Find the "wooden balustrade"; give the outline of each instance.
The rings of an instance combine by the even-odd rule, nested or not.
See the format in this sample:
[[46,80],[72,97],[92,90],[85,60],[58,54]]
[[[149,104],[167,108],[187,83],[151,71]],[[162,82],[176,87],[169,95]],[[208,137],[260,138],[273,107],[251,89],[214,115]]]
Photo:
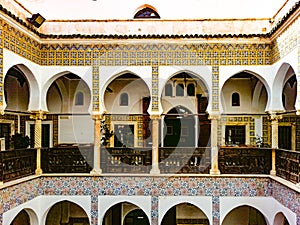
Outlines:
[[36,164],[36,149],[21,149],[17,150],[11,150],[1,151],[0,154],[0,164],[1,162],[0,171],[0,181],[5,182],[11,181],[20,178],[35,174]]
[[[271,155],[272,149],[268,148],[234,147],[221,147],[219,150],[219,167],[221,174],[270,174],[271,166]],[[93,167],[93,160],[94,146],[73,146],[67,145],[53,148],[47,148],[41,150],[42,169],[44,173],[90,173]],[[211,159],[211,155],[210,148],[189,148],[179,147],[177,148],[159,148],[159,167],[162,174],[171,173],[186,173],[209,174]],[[151,148],[101,148],[101,168],[104,173],[149,173],[152,166],[152,152]],[[21,150],[0,151],[0,181],[5,182],[35,174],[36,164],[36,149],[25,149]],[[300,152],[278,149],[276,152],[276,175],[294,183],[300,183]]]
[[44,173],[90,173],[93,167],[93,152],[94,154],[93,146],[80,146],[64,145],[60,145],[62,146],[51,148],[46,148],[41,150],[42,160],[41,166]]
[[300,183],[300,152],[293,151],[287,150],[277,149],[276,152],[276,175],[280,177],[290,181],[294,183]]
[[118,148],[101,148],[101,168],[104,173],[149,173],[151,168],[152,160],[151,162],[152,157],[152,153],[151,148],[125,148],[122,147]]
[[189,173],[208,174],[209,172],[211,163],[210,148],[204,148],[206,147],[201,148],[185,147],[176,147],[172,148],[159,148],[160,154],[160,161],[159,166],[161,173]]
[[221,147],[219,150],[219,169],[222,174],[270,174],[271,166],[271,153],[272,149],[268,148],[243,147]]

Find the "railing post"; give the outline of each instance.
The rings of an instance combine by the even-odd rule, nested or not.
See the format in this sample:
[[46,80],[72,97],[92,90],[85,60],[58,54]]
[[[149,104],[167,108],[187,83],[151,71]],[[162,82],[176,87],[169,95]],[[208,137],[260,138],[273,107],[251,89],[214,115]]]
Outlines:
[[42,174],[41,163],[41,156],[42,138],[42,120],[46,119],[45,113],[47,112],[41,110],[39,111],[32,111],[32,113],[30,116],[30,118],[35,120],[34,133],[34,148],[35,148],[37,152],[36,159],[36,168],[35,173],[39,175],[40,174]]
[[282,118],[282,116],[279,116],[274,113],[271,113],[269,118],[271,122],[271,138],[272,156],[272,165],[271,169],[270,174],[275,176],[276,174],[276,149],[278,149],[278,120]]
[[152,167],[150,171],[150,174],[160,174],[159,165],[159,147],[158,149],[159,143],[159,125],[160,115],[151,115],[150,117],[152,121]]
[[220,171],[218,167],[218,122],[220,118],[220,115],[209,115],[209,119],[211,120],[211,165],[210,174],[213,175],[219,175],[220,173]]
[[94,162],[92,171],[90,173],[93,175],[98,175],[102,174],[101,166],[100,164],[101,160],[100,158],[101,148],[100,150],[101,142],[101,121],[103,117],[103,115],[99,114],[95,114],[94,116],[93,114],[94,126]]

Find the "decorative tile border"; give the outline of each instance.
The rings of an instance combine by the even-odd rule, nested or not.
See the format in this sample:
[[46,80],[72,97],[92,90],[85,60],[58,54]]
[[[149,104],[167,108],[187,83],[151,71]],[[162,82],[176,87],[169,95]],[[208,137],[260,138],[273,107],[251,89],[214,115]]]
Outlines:
[[[115,196],[151,196],[152,211],[151,212],[153,224],[157,224],[158,218],[158,198],[162,196],[207,196],[212,197],[212,205],[213,225],[219,224],[220,218],[220,197],[226,196],[237,197],[266,197],[271,196],[300,216],[300,194],[268,178],[226,177],[136,177],[132,176],[108,177],[103,176],[101,177],[44,177],[38,178],[9,187],[0,190],[0,203],[0,211],[5,212],[40,195],[68,195],[75,196],[86,195],[91,196],[91,212],[92,224],[96,225],[98,221],[98,197],[106,195]],[[0,212],[0,220],[2,215]]]

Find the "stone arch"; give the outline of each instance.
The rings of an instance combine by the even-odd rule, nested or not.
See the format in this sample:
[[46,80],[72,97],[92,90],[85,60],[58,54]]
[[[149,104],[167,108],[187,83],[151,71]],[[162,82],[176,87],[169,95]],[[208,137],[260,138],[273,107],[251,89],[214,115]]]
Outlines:
[[79,204],[73,201],[67,200],[59,200],[61,201],[57,201],[49,207],[46,211],[45,217],[44,220],[44,224],[49,225],[56,221],[61,221],[65,219],[67,220],[74,218],[81,218],[82,221],[89,222],[90,224],[89,212],[87,212],[85,208]]
[[[261,94],[265,87],[266,93],[266,98],[267,98],[266,102],[266,106],[264,107],[264,111],[267,109],[270,102],[271,91],[269,86],[266,80],[260,75],[250,70],[240,70],[232,75],[224,81],[224,82],[221,88],[220,86],[221,94],[220,92],[221,102],[221,111],[227,111],[230,109],[226,108],[226,103],[228,99],[228,94],[231,96],[232,93],[236,92],[241,93],[239,92],[241,91],[236,89],[242,89],[242,86],[232,86],[233,88],[230,93],[230,90],[226,90],[226,86],[230,85],[230,83],[232,80],[232,78],[236,78],[240,76],[242,78],[248,76],[249,76],[250,81],[248,82],[252,82],[251,77],[251,76],[258,80],[256,82],[254,79],[253,86],[254,84],[253,90],[250,91],[252,95],[250,101],[251,99],[251,106],[258,108],[257,102],[259,102],[258,100],[261,96]],[[241,99],[243,96],[240,94]],[[227,94],[225,93],[228,92]],[[258,101],[256,102],[253,101]]]
[[[46,80],[42,87],[41,100],[41,109],[47,111],[48,111],[47,102],[47,96],[49,89],[54,82],[60,78],[68,74],[73,74],[77,76],[81,79],[81,82],[84,82],[88,88],[89,90],[90,95],[92,95],[91,89],[91,85],[87,79],[85,75],[83,75],[79,73],[84,71],[76,71],[68,70],[64,70],[62,71],[58,71],[53,75],[51,75],[49,79]],[[91,108],[92,102],[91,100],[90,103],[89,108]]]
[[[212,100],[211,95],[211,76],[212,72],[209,67],[205,66],[197,66],[199,67],[187,66],[178,67],[172,66],[161,66],[159,69],[159,87],[158,91],[159,101],[159,105],[160,113],[162,113],[166,111],[163,107],[162,97],[164,93],[164,89],[167,83],[173,78],[180,74],[184,74],[185,73],[187,74],[196,81],[197,87],[198,85],[200,90],[201,89],[203,93],[203,97],[205,96],[207,99],[208,103],[206,109],[207,113],[211,111]],[[175,92],[175,88],[173,92],[174,94]]]
[[276,225],[288,225],[292,224],[288,221],[288,217],[285,216],[283,212],[279,212],[275,215],[273,224]]
[[[48,99],[49,95],[48,96],[49,91],[53,91],[54,84],[56,85],[57,89],[57,93],[59,98],[61,102],[61,107],[60,112],[68,112],[72,109],[73,111],[74,107],[72,108],[74,101],[76,92],[76,88],[80,87],[84,87],[85,90],[86,88],[86,92],[89,96],[85,97],[90,101],[87,101],[87,105],[85,105],[86,110],[91,107],[92,102],[91,99],[91,90],[88,84],[83,78],[76,74],[69,71],[64,71],[53,76],[45,83],[44,87],[43,98],[45,98],[45,102],[43,102],[45,108],[49,111],[49,103]],[[69,76],[71,75],[75,76],[79,78],[78,81],[77,85],[73,94],[74,96],[70,99],[68,92],[69,91],[65,85],[64,81],[61,79],[65,76]],[[64,103],[71,103],[69,104],[62,104]]]
[[[161,109],[162,107],[162,112],[167,112],[171,108],[175,106],[174,104],[172,107],[172,99],[176,100],[178,96],[176,96],[176,90],[174,87],[173,91],[173,96],[176,97],[168,100],[162,96],[164,96],[164,90],[167,85],[169,85],[171,80],[173,80],[178,79],[175,77],[185,74],[187,78],[192,80],[196,83],[197,88],[195,89],[201,90],[201,96],[207,98],[208,104],[206,108],[206,111],[208,111],[210,106],[208,105],[210,104],[209,87],[205,79],[194,72],[193,71],[185,70],[179,70],[174,73],[166,76],[161,80],[160,81],[160,87],[161,87],[159,91],[160,101]],[[192,103],[190,105],[181,103],[186,107],[189,108],[193,113],[197,113],[197,108],[191,109],[192,105],[196,106],[194,100],[188,101],[188,98],[184,98],[184,103],[188,103],[188,102]],[[184,88],[187,88],[188,84],[189,83],[185,83],[184,86],[187,86]],[[187,96],[186,90],[184,90],[184,95]],[[178,87],[178,85],[183,83],[179,82],[175,87]],[[185,81],[186,78],[181,78]]]
[[36,213],[33,209],[29,208],[25,208],[18,211],[15,217],[11,218],[10,221],[6,221],[9,223],[7,224],[16,225],[25,225],[24,221],[29,220],[29,224],[27,225],[39,225],[38,217]]
[[[141,97],[150,97],[151,93],[151,90],[143,77],[140,76],[136,73],[131,71],[125,70],[113,75],[106,81],[104,86],[101,89],[101,102],[102,104],[101,111],[113,114],[117,111],[118,113],[123,114],[128,114],[132,113],[137,114],[142,114],[143,109],[142,108],[142,101]],[[123,107],[120,104],[120,98],[122,93],[126,93],[128,96],[128,103],[127,107]],[[119,78],[121,81],[117,82]]]
[[[6,77],[9,70],[14,68],[21,73],[25,80],[28,86],[28,101],[27,110],[31,110],[38,109],[40,96],[40,90],[39,85],[33,73],[26,65],[22,64],[18,64],[14,65],[8,69],[4,76],[4,91],[5,89],[5,82],[7,77]],[[3,102],[3,107],[5,108],[7,107],[7,103],[4,97]]]
[[[227,225],[226,220],[231,220],[230,216],[233,217],[235,217],[231,215],[233,214],[237,211],[234,210],[243,210],[245,214],[246,215],[241,216],[241,212],[238,213],[239,217],[245,219],[246,216],[248,216],[247,219],[249,219],[251,214],[252,213],[245,210],[246,208],[250,210],[255,210],[254,212],[259,214],[259,218],[261,219],[263,218],[265,222],[265,225],[271,224],[270,223],[270,222],[264,211],[258,206],[252,205],[254,204],[239,204],[232,207],[226,212],[225,213],[224,211],[225,215],[222,221],[220,221],[222,225]],[[237,222],[236,220],[235,223]],[[243,225],[242,223],[241,225]],[[262,223],[261,225],[263,225]],[[232,222],[231,223],[232,225]]]
[[114,80],[120,76],[127,73],[130,73],[134,75],[139,77],[146,85],[151,94],[152,88],[151,90],[152,84],[152,67],[150,66],[122,66],[118,67],[112,66],[102,66],[104,67],[100,67],[100,73],[102,76],[99,82],[99,86],[100,98],[99,100],[100,104],[100,113],[104,113],[108,110],[105,108],[104,101],[104,95],[107,90],[108,85]]
[[[123,200],[119,199],[118,201],[114,202],[110,202],[109,206],[108,206],[106,211],[105,211],[102,219],[100,222],[100,224],[105,224],[105,221],[109,220],[111,223],[108,224],[112,224],[117,221],[122,221],[125,220],[126,216],[131,212],[135,210],[140,210],[146,218],[148,222],[149,225],[151,221],[151,216],[150,218],[142,207],[141,207],[133,201],[129,200],[130,199]],[[112,221],[115,220],[117,220],[116,221]]]
[[[282,63],[277,71],[273,81],[272,90],[276,90],[272,93],[272,99],[269,111],[280,111],[284,110],[284,108],[283,101],[278,101],[278,99],[282,99],[283,90],[286,83],[294,74],[295,76],[295,71],[292,66],[288,63],[284,62],[285,63]],[[296,75],[296,80],[297,82],[298,78]]]
[[[210,224],[212,223],[207,215],[207,212],[205,212],[196,204],[189,201],[181,201],[179,202],[174,202],[170,204],[168,208],[163,211],[164,212],[161,211],[159,224],[164,225],[169,224],[169,221],[173,219],[180,219],[184,220],[184,216],[187,212],[191,213],[188,215],[189,219],[196,219],[198,220],[197,222],[200,223],[206,224],[206,222],[204,223],[204,219],[206,221]],[[175,211],[179,211],[181,215],[171,215],[175,213],[177,212]],[[175,209],[178,207],[180,208],[177,210]],[[201,222],[198,221],[202,220]]]

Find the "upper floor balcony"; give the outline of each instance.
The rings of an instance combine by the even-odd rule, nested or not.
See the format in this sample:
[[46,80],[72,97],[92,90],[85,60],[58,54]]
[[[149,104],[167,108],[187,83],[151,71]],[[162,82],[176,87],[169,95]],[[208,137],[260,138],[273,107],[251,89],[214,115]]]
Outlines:
[[[295,184],[300,182],[300,152],[279,149],[248,147],[220,147],[218,150],[218,166],[221,174],[262,175],[269,175],[272,169],[272,164],[275,164],[276,175]],[[89,174],[94,166],[94,146],[79,146],[65,145],[53,148],[45,148],[41,150],[41,167],[44,174]],[[165,148],[159,148],[159,171],[161,176],[168,176],[172,174],[181,174],[185,176],[191,174],[201,174],[210,176],[211,164],[211,148],[193,148],[189,147],[183,148]],[[140,174],[151,176],[152,162],[152,148],[120,148],[105,148],[101,149],[101,158],[100,165],[103,175],[115,174],[127,176],[130,174]],[[17,150],[0,151],[1,168],[0,166],[0,182],[6,182],[32,175],[34,175],[37,165],[37,158],[36,149],[21,149]]]

